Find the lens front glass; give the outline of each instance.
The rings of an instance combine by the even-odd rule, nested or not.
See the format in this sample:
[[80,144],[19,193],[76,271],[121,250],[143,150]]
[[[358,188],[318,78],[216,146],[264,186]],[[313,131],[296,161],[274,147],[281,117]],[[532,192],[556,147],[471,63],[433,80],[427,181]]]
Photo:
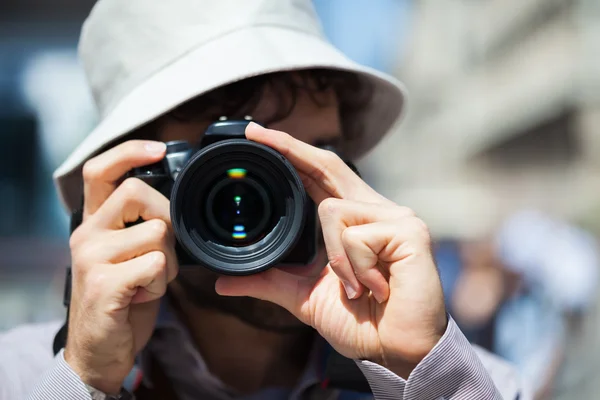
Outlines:
[[243,168],[232,168],[227,170],[226,174],[216,181],[208,196],[206,211],[206,217],[211,229],[221,240],[224,244],[236,246],[243,246],[258,240],[267,233],[265,229],[269,223],[270,217],[270,203],[269,196],[263,185]]
[[195,153],[182,170],[175,181],[171,194],[171,213],[175,234],[182,250],[198,263],[220,274],[245,275],[261,271],[278,264],[295,249],[303,234],[307,212],[307,197],[300,178],[292,165],[282,156],[267,146],[244,139],[228,139],[211,144]]

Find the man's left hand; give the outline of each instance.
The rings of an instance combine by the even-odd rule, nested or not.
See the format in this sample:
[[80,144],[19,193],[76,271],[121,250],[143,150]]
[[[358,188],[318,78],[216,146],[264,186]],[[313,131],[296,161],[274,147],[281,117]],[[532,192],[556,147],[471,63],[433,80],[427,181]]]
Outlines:
[[425,224],[410,209],[397,205],[376,192],[361,179],[334,153],[311,146],[284,133],[263,128],[251,123],[246,130],[247,138],[275,149],[289,160],[300,174],[307,191],[317,205],[329,262],[318,276],[304,276],[292,270],[273,268],[259,274],[242,277],[222,276],[217,282],[216,289],[219,294],[230,296],[249,296],[275,303],[287,309],[303,322],[313,327],[341,354],[349,358],[374,361],[406,379],[412,370],[433,348],[445,332],[447,320],[441,284],[431,250],[429,233]]

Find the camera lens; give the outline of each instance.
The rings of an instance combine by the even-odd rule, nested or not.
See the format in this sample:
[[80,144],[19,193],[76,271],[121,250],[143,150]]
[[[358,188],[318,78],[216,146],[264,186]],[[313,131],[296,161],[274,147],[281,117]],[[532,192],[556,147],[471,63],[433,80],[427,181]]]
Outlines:
[[244,139],[226,139],[212,144],[202,149],[191,157],[175,181],[171,195],[171,217],[175,234],[181,247],[196,263],[221,274],[245,275],[259,272],[278,264],[295,248],[303,232],[309,209],[309,201],[301,180],[294,168],[281,154],[264,145]]
[[246,170],[242,168],[231,168],[209,193],[206,204],[206,218],[209,223],[210,227],[224,243],[234,246],[243,246],[253,243],[258,239],[265,236],[264,228],[268,225],[270,218],[270,200],[264,187],[254,179],[250,178]]

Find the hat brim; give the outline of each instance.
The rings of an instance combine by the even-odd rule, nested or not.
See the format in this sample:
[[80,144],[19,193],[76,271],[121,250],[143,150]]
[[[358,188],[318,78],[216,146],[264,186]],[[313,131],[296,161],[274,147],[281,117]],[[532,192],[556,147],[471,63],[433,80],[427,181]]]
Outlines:
[[224,85],[250,77],[272,72],[313,68],[323,68],[353,72],[370,81],[373,88],[373,98],[360,116],[364,133],[347,145],[348,157],[358,158],[375,146],[400,118],[404,109],[405,89],[399,81],[385,74],[351,61],[339,51],[321,38],[298,31],[274,26],[255,26],[231,32],[193,49],[145,79],[108,112],[97,126],[71,154],[53,175],[61,200],[68,210],[74,210],[81,206],[82,187],[81,168],[84,162],[107,144],[173,109],[190,99]]

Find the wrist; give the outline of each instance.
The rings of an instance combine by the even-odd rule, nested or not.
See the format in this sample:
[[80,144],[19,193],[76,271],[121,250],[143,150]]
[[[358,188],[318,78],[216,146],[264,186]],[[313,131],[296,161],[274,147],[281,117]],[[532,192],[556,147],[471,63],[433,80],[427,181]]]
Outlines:
[[446,332],[448,321],[447,315],[445,313],[443,319],[440,319],[437,328],[428,334],[421,335],[411,341],[410,349],[407,351],[391,351],[385,352],[379,364],[383,366],[402,378],[407,379],[415,368],[419,365],[424,358],[431,353],[431,352],[440,341]]
[[80,362],[69,350],[69,349],[65,347],[64,356],[65,361],[78,376],[81,380],[88,388],[93,389],[111,396],[117,396],[121,391],[122,385],[125,378],[121,378],[110,374],[105,374],[94,369],[84,366],[86,364]]

